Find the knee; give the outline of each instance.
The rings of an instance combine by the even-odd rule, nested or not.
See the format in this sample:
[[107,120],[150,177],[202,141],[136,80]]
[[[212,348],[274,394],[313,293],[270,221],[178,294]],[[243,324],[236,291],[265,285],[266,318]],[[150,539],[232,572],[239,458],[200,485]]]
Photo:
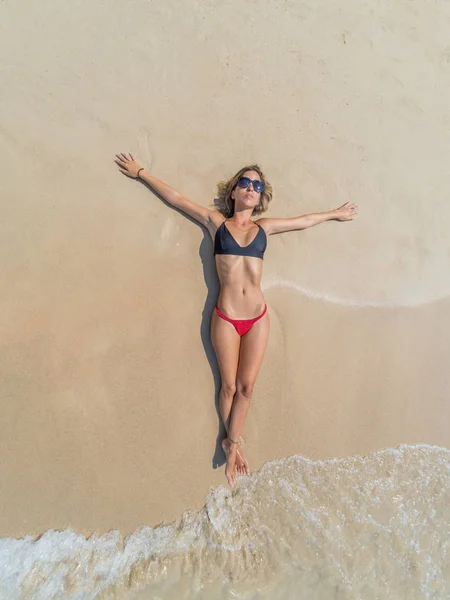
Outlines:
[[253,391],[255,382],[249,381],[245,381],[243,382],[237,381],[237,392],[239,393],[246,398],[250,400],[253,394]]
[[229,396],[234,396],[236,392],[236,383],[234,382],[222,382],[221,389],[221,391],[224,395]]

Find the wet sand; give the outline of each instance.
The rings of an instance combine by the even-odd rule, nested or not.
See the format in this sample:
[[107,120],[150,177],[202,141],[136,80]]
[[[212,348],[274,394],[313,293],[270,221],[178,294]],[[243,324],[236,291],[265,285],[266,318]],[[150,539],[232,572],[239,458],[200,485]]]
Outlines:
[[85,534],[116,529],[126,535],[141,526],[173,521],[186,509],[202,507],[209,488],[225,482],[216,403],[220,377],[209,337],[209,320],[219,289],[208,231],[156,198],[145,186],[122,176],[113,161],[116,152],[130,151],[154,174],[205,206],[212,204],[216,183],[249,162],[259,162],[276,190],[267,217],[285,217],[334,209],[350,199],[360,205],[360,215],[351,223],[329,222],[311,229],[269,237],[264,263],[263,288],[273,327],[244,433],[250,468],[257,470],[267,461],[296,454],[314,459],[351,456],[401,444],[450,446],[448,352],[450,344],[447,167],[450,145],[449,6],[399,3],[387,13],[372,2],[348,1],[339,9],[310,2],[239,6],[240,22],[235,21],[236,1],[226,5],[130,2],[105,9],[99,3],[65,6],[51,0],[34,7],[2,3],[0,46],[2,189],[1,387],[2,391],[0,536],[18,537],[66,527]]

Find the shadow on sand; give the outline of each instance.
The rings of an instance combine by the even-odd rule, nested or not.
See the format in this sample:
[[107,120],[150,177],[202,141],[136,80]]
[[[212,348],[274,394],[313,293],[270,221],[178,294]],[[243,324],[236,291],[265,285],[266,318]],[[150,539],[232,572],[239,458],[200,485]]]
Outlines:
[[213,468],[217,468],[221,466],[226,462],[226,458],[221,446],[221,442],[226,434],[225,428],[222,422],[219,409],[219,395],[221,384],[220,372],[217,361],[215,352],[210,337],[210,329],[211,317],[219,294],[220,286],[216,268],[212,241],[209,233],[207,229],[197,221],[179,209],[171,205],[152,188],[145,182],[139,179],[139,182],[146,187],[165,204],[202,229],[203,239],[199,248],[199,256],[202,263],[204,280],[207,288],[207,294],[202,313],[202,319],[200,329],[200,334],[206,357],[209,363],[214,379],[214,401],[218,419],[218,429],[212,463]]

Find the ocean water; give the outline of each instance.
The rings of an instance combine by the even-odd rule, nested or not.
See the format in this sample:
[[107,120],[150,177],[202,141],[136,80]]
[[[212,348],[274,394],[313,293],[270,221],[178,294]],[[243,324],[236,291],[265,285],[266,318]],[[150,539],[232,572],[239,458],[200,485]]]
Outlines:
[[37,539],[29,536],[19,540],[4,538],[0,541],[0,598],[10,600],[22,599],[45,600],[53,599],[206,600],[231,599],[254,600],[323,600],[450,599],[450,450],[421,444],[384,449],[362,456],[314,461],[301,456],[294,456],[266,464],[259,472],[241,478],[235,491],[221,485],[209,492],[203,509],[185,513],[177,522],[155,528],[145,526],[124,539],[117,531],[87,538],[73,531],[47,531]]

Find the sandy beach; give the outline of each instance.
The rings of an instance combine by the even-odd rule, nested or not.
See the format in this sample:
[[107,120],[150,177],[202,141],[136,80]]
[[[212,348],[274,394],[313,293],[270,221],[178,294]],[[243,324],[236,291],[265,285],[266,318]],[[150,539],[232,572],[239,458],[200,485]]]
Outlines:
[[388,6],[351,0],[339,5],[310,2],[223,3],[129,2],[106,6],[99,2],[63,4],[50,0],[27,6],[7,0],[0,7],[0,115],[2,238],[1,342],[0,537],[16,537],[69,528],[86,535],[117,530],[126,535],[145,525],[153,526],[178,519],[185,510],[202,508],[209,489],[225,483],[217,404],[220,379],[208,328],[219,289],[210,236],[199,224],[162,202],[146,186],[122,176],[114,162],[116,152],[131,152],[152,173],[204,206],[212,205],[216,184],[248,163],[259,163],[275,189],[268,217],[288,217],[334,209],[351,199],[361,208],[354,222],[328,222],[311,229],[268,237],[262,285],[271,318],[271,334],[244,431],[246,453],[253,472],[269,461],[296,454],[313,459],[359,455],[401,444],[427,444],[450,448],[449,374],[450,320],[448,161],[450,154],[450,8],[446,3],[400,2]]

